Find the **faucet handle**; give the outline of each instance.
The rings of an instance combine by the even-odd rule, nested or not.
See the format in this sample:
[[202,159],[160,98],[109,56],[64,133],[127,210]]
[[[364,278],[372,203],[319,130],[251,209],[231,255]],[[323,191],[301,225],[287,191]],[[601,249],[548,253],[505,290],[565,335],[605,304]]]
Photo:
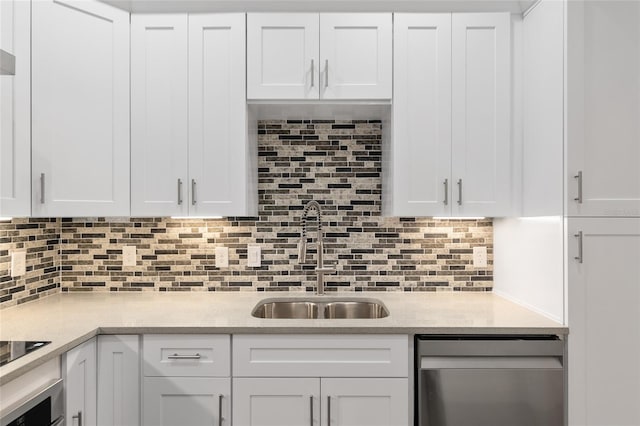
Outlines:
[[323,267],[321,268],[316,268],[315,271],[316,273],[321,274],[333,274],[337,272],[336,268],[331,268]]

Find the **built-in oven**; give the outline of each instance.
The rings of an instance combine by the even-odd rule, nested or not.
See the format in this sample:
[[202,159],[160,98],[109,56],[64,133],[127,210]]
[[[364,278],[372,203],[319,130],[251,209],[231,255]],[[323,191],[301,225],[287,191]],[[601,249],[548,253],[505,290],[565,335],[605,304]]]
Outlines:
[[416,426],[565,426],[565,343],[556,336],[416,336]]
[[64,421],[63,394],[63,384],[62,380],[55,380],[33,392],[23,399],[8,407],[0,413],[0,426],[55,426],[62,425]]

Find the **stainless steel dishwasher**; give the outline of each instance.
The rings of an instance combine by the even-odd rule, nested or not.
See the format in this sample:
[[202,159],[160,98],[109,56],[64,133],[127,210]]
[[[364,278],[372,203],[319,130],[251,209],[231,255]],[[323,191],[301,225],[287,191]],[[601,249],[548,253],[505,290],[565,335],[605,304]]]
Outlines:
[[561,426],[565,424],[565,378],[564,359],[565,343],[556,336],[416,336],[416,426]]

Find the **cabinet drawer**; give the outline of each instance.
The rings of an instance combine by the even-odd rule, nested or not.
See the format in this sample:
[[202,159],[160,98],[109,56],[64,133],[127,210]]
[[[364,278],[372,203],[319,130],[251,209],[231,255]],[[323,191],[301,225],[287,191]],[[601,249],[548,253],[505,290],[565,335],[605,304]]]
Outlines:
[[225,377],[230,375],[230,335],[143,335],[144,376],[189,376],[212,377]]
[[234,356],[233,375],[240,377],[393,377],[408,377],[408,335],[240,335],[234,337],[233,358]]

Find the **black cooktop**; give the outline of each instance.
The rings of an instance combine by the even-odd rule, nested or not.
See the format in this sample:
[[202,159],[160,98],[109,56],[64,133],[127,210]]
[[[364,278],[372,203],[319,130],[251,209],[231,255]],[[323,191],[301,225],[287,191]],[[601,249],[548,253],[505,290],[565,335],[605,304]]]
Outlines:
[[20,357],[36,350],[50,343],[50,341],[0,341],[0,367]]

